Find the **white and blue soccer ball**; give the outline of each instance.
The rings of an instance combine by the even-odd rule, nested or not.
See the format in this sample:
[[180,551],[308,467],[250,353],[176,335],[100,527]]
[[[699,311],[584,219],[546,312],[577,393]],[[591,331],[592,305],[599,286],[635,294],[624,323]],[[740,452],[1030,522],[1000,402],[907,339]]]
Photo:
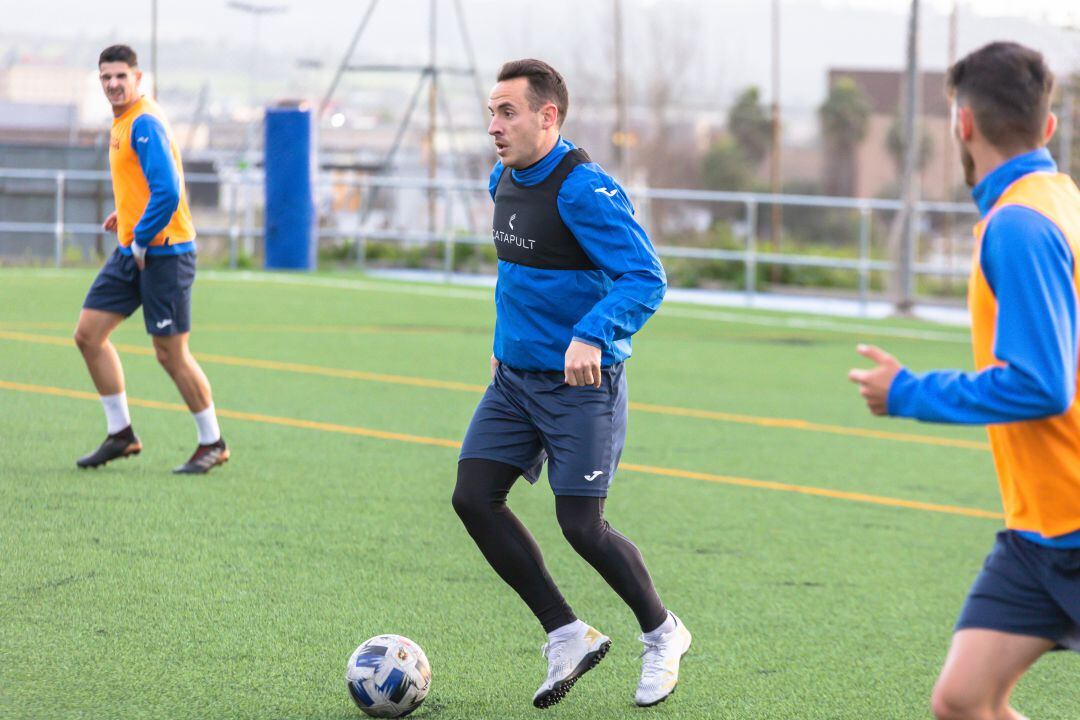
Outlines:
[[431,674],[430,665],[424,652],[416,643],[400,635],[387,634],[373,637],[361,644],[350,657],[346,670],[345,679],[350,696],[357,706],[367,715],[380,718],[395,718],[404,717],[418,708],[428,694],[431,684]]

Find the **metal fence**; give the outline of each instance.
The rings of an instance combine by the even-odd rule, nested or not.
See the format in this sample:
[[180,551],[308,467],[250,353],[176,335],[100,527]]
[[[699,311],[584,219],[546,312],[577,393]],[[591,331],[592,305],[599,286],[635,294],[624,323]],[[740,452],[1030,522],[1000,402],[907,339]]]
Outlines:
[[[766,266],[844,270],[856,274],[858,298],[865,303],[870,293],[872,273],[891,273],[895,267],[887,252],[872,252],[875,214],[895,214],[903,208],[900,200],[674,189],[634,188],[628,190],[662,258],[736,263],[742,267],[744,293],[751,295],[759,291],[758,268]],[[442,245],[442,269],[448,278],[453,273],[456,244],[491,246],[490,230],[481,231],[491,219],[486,182],[369,176],[333,177],[326,173],[320,176],[319,196],[324,199],[343,189],[363,198],[354,209],[321,212],[320,242],[349,246],[358,266],[364,266],[368,243],[379,242],[409,246]],[[99,223],[69,221],[65,210],[68,193],[73,183],[110,182],[108,171],[0,168],[0,199],[10,185],[4,180],[39,185],[38,193],[51,182],[53,218],[49,221],[13,221],[0,216],[0,233],[37,236],[39,242],[52,242],[52,264],[63,266],[66,246],[105,235]],[[196,218],[200,236],[225,238],[230,266],[236,266],[241,255],[253,255],[264,230],[258,219],[264,177],[258,170],[243,169],[209,174],[186,174],[189,187],[202,183],[216,183],[222,191],[215,223]],[[764,249],[761,234],[761,209],[776,204],[786,209],[811,208],[820,211],[844,211],[858,217],[853,238],[833,238],[833,242],[847,257]],[[707,247],[678,241],[693,232],[662,232],[649,218],[655,205],[682,206],[681,216],[691,207],[701,213],[724,212],[740,247]],[[973,219],[976,210],[971,203],[920,202],[914,218],[923,238],[947,216]],[[967,275],[967,264],[937,257],[920,262],[920,242],[910,248],[914,276],[961,277]],[[432,208],[426,230],[414,230],[419,207]],[[405,205],[394,213],[380,212],[380,206]],[[410,205],[402,198],[410,193],[421,196]]]

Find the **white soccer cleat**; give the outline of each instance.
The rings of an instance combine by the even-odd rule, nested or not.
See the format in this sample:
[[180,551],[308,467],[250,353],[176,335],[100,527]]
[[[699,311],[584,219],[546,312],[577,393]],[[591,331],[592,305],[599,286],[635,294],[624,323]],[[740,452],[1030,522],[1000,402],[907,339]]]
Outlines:
[[647,641],[643,635],[639,638],[645,645],[642,655],[642,672],[635,699],[637,705],[643,707],[653,706],[663,701],[674,692],[678,680],[680,660],[690,647],[692,639],[691,635],[680,620],[672,613],[676,628],[653,642]]
[[545,708],[553,706],[562,700],[581,676],[600,662],[610,648],[611,642],[609,638],[586,624],[582,632],[564,640],[551,641],[542,647],[542,652],[548,661],[548,672],[546,680],[539,688],[533,698],[533,705],[538,708]]

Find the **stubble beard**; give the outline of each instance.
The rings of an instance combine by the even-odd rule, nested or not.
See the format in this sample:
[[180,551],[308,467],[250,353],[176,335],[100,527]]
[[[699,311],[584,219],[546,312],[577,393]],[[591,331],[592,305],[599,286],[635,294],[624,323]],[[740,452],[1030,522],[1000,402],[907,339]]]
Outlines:
[[976,185],[975,163],[973,157],[966,147],[960,144],[960,156],[964,172],[965,181],[968,186],[972,188]]

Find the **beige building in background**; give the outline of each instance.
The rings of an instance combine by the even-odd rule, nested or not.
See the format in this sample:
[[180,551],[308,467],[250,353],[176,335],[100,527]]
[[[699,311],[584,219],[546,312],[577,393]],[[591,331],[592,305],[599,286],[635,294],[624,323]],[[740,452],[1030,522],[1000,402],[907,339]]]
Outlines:
[[[899,184],[899,169],[888,146],[889,129],[899,116],[905,74],[899,71],[838,68],[829,70],[829,88],[841,77],[851,78],[859,88],[870,110],[866,136],[858,148],[856,160],[855,193],[858,197],[897,197]],[[928,200],[951,200],[963,182],[956,148],[949,135],[949,106],[945,94],[945,77],[943,72],[925,72],[921,78],[921,108],[920,125],[923,137],[930,139],[929,157],[920,174],[921,198]]]

